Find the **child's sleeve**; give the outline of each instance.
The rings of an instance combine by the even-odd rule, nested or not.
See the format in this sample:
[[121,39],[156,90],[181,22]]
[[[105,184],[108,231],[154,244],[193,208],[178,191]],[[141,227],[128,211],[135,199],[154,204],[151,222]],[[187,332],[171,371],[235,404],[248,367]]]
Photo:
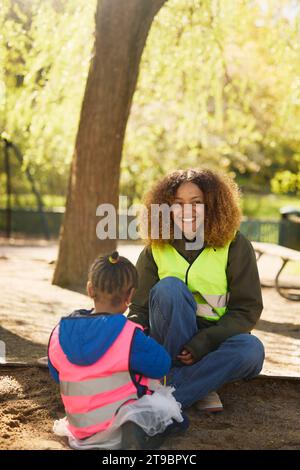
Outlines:
[[50,360],[49,355],[48,358],[48,366],[50,374],[56,383],[60,383],[59,379],[59,375],[57,370],[53,365]]
[[142,330],[138,329],[135,334],[131,350],[130,363],[132,370],[145,376],[150,378],[157,379],[161,378],[169,372],[171,365],[171,358],[169,354],[165,349],[165,348],[152,338],[144,334]]

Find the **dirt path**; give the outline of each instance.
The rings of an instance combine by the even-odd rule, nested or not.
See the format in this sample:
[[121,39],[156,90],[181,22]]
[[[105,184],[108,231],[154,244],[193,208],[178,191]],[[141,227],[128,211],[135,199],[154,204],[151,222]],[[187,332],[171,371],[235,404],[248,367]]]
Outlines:
[[[53,265],[57,252],[57,243],[21,243],[13,246],[1,245],[0,250],[0,339],[6,343],[7,360],[29,360],[45,355],[49,334],[61,316],[79,307],[88,307],[92,304],[86,296],[51,285]],[[225,412],[218,416],[210,417],[199,417],[191,410],[191,430],[186,437],[174,439],[167,448],[175,449],[291,448],[300,448],[300,417],[299,413],[300,391],[300,382],[256,379],[252,381],[228,385],[221,392],[225,405]],[[54,436],[51,431],[53,420],[63,415],[56,386],[51,382],[47,371],[35,368],[17,370],[0,368],[0,448],[28,449],[67,448],[65,441]],[[300,375],[300,302],[291,302],[282,298],[272,289],[263,289],[265,310],[255,332],[265,344],[266,349],[265,374],[290,375]],[[142,246],[136,245],[120,245],[119,251],[135,262]],[[265,264],[261,268],[266,272],[272,270]]]

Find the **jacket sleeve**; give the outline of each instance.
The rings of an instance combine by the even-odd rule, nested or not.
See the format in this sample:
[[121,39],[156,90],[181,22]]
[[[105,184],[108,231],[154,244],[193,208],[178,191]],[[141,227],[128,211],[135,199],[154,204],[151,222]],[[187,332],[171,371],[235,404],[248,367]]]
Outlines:
[[136,266],[138,273],[139,285],[133,297],[132,302],[129,308],[128,319],[136,323],[141,324],[144,328],[149,328],[149,293],[151,289],[159,280],[157,267],[152,254],[151,246],[146,246],[142,251],[139,256]]
[[50,374],[56,383],[58,384],[60,383],[59,376],[57,369],[55,368],[51,362],[49,356],[48,359],[48,366]]
[[227,277],[230,296],[229,297],[228,309],[226,313],[219,321],[208,328],[201,329],[186,346],[186,349],[190,351],[194,357],[198,360],[210,352],[218,348],[219,345],[231,336],[244,333],[249,333],[255,326],[260,316],[263,309],[263,305],[260,282],[255,254],[251,243],[239,232],[230,247],[229,252],[227,270]]
[[55,382],[58,384],[60,383],[59,377],[59,373],[57,369],[54,366],[51,361],[49,351],[50,344],[54,330],[56,329],[54,328],[51,333],[51,334],[49,338],[47,351],[48,363],[48,367],[50,374]]
[[144,334],[142,330],[138,329],[135,334],[132,346],[130,360],[130,364],[133,371],[141,374],[144,376],[155,379],[160,379],[169,372],[171,364],[171,358],[168,352],[157,342],[152,338]]

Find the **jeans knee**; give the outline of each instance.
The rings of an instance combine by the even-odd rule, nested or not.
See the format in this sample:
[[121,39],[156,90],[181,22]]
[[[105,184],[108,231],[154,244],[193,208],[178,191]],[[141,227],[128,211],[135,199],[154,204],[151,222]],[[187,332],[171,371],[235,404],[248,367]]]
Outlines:
[[177,294],[183,290],[181,289],[188,289],[184,282],[180,278],[169,276],[162,279],[153,286],[150,291],[149,298],[150,302],[155,298],[162,298],[165,302],[168,298],[173,299]]
[[263,364],[265,356],[265,352],[263,344],[256,336],[249,334],[244,334],[242,335],[238,335],[239,337],[240,345],[237,351],[237,356],[238,354],[240,364],[245,368],[253,371],[253,375],[257,375],[261,371]]
[[195,322],[195,313],[197,305],[192,293],[189,290],[187,286],[183,281],[176,277],[170,276],[162,279],[150,289],[149,300],[149,311],[150,317],[164,316],[166,318],[175,317],[182,318],[183,311],[185,314],[184,318],[186,322],[191,317]]

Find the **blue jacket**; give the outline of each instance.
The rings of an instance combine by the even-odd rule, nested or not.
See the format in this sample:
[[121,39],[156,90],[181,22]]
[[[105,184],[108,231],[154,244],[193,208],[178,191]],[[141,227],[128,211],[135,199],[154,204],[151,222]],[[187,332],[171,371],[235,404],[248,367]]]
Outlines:
[[[86,310],[83,309],[74,311],[69,317],[63,317],[60,321],[59,340],[61,346],[69,361],[77,365],[83,366],[93,364],[103,356],[116,339],[122,330],[127,320],[123,314],[91,314],[91,310]],[[132,371],[150,378],[159,379],[169,372],[171,364],[171,359],[167,351],[151,337],[145,335],[141,329],[137,328],[132,343],[130,357],[130,366]],[[59,375],[57,370],[52,364],[48,356],[48,366],[51,374],[55,381],[59,384]]]

